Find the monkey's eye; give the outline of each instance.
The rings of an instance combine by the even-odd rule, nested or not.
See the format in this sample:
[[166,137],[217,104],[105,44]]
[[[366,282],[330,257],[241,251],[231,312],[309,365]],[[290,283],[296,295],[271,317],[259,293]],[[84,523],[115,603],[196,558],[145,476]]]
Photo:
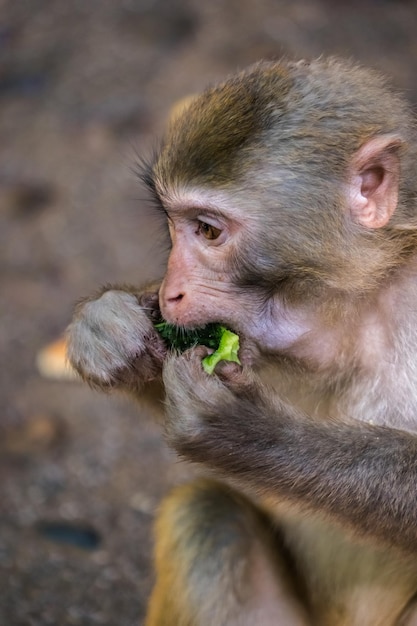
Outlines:
[[198,226],[197,233],[200,234],[200,233],[208,240],[213,240],[217,239],[220,235],[222,231],[220,229],[213,226],[207,223],[200,221],[198,222]]

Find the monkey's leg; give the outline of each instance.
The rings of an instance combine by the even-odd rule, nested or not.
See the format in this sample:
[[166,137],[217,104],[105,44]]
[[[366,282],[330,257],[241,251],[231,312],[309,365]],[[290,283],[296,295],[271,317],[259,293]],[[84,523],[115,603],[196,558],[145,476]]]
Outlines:
[[249,501],[226,486],[207,480],[200,480],[194,483],[177,488],[163,503],[156,525],[156,562],[157,580],[150,602],[146,626],[253,626],[258,623],[264,626],[308,626],[309,622],[301,605],[292,588],[291,579],[284,558],[280,559],[273,535],[266,520]]

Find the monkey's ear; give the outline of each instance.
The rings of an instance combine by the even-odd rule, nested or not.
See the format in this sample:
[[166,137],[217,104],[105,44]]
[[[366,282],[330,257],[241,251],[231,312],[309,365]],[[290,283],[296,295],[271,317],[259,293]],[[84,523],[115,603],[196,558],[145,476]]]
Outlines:
[[351,174],[349,184],[349,200],[350,210],[355,221],[368,228],[379,228],[385,226],[397,207],[400,170],[399,150],[403,143],[399,136],[385,135],[372,139],[362,146],[353,158],[351,166]]

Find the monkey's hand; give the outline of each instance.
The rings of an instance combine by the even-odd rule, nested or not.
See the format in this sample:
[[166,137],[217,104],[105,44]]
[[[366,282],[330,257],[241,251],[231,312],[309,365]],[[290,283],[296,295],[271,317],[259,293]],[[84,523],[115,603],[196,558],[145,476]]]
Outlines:
[[254,410],[256,404],[261,412],[265,411],[262,384],[251,369],[231,362],[222,362],[217,365],[214,374],[209,375],[203,370],[201,359],[208,354],[207,348],[199,346],[180,354],[172,354],[165,360],[163,375],[167,403],[166,432],[169,443],[183,456],[193,461],[211,464],[212,457],[220,447],[224,455],[226,447],[232,455],[244,428],[245,415],[249,406]]
[[154,328],[152,320],[159,316],[158,294],[154,291],[137,292],[121,288],[105,289],[96,297],[85,300],[77,306],[73,320],[67,331],[69,361],[85,381],[91,385],[103,389],[117,388],[134,392],[140,391],[145,384],[156,380],[161,374],[163,361],[166,355],[166,348],[161,338]]

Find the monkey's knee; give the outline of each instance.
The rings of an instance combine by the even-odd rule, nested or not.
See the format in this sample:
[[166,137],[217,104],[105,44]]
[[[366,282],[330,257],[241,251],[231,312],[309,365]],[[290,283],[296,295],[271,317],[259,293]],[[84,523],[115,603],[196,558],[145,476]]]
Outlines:
[[155,551],[156,583],[150,602],[147,626],[160,626],[164,625],[193,626],[200,624],[223,624],[215,618],[216,604],[224,594],[243,595],[244,554],[248,549],[249,536],[248,523],[241,504],[234,493],[216,483],[203,480],[178,487],[163,502],[155,527],[156,545]]
[[[308,623],[297,617],[299,609],[282,609],[287,604],[293,605],[293,599],[282,601],[282,596],[287,594],[287,583],[280,580],[286,578],[273,557],[273,536],[265,519],[247,499],[226,486],[207,480],[201,480],[175,489],[162,505],[156,524],[156,549],[155,560],[157,581],[151,598],[146,626],[244,626],[255,623],[299,626]],[[275,621],[281,617],[287,621]]]

